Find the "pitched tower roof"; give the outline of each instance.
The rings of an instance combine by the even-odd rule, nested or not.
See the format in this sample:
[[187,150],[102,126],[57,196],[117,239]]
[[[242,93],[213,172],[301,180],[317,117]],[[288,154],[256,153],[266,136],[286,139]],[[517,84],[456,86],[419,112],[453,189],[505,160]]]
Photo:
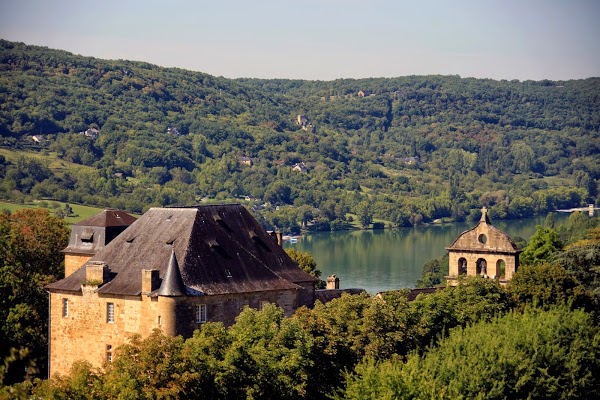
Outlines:
[[173,297],[180,296],[184,296],[186,293],[185,286],[182,279],[175,253],[173,248],[166,272],[163,279],[159,290],[158,291],[159,296]]
[[520,253],[521,251],[507,234],[492,226],[487,210],[484,206],[481,211],[482,215],[480,221],[475,227],[460,234],[455,240],[446,250],[453,251],[482,252]]
[[79,226],[90,226],[105,227],[128,226],[135,222],[136,218],[121,210],[113,209],[105,209],[101,212],[91,217],[81,221],[74,225]]

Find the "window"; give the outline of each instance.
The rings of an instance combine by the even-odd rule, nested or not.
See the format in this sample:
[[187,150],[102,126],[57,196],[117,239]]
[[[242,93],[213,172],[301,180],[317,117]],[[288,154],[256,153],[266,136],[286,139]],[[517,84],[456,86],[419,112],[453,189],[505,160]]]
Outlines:
[[203,323],[207,322],[207,311],[206,304],[201,304],[197,306],[196,317],[196,322],[199,323]]
[[108,344],[106,346],[106,361],[110,363],[111,361],[112,363],[112,345]]
[[107,322],[110,323],[114,323],[114,303],[107,303]]
[[68,317],[68,313],[69,303],[68,299],[62,299],[62,316],[64,317]]

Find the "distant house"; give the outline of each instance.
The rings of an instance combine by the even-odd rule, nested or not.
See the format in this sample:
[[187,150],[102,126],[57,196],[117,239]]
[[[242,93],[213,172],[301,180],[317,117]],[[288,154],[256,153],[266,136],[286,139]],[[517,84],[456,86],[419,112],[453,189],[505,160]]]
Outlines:
[[308,168],[304,162],[297,163],[292,166],[292,171],[297,172],[305,172],[309,169]]
[[173,127],[169,127],[167,130],[167,133],[170,134],[179,135],[177,136],[181,135],[177,128]]
[[94,140],[96,140],[99,136],[99,130],[95,128],[89,128],[89,129],[83,132],[84,136],[88,137]]
[[419,163],[419,156],[415,156],[413,157],[407,157],[399,159],[405,164],[408,165],[414,165]]
[[359,90],[357,94],[358,96],[359,97],[366,97],[370,95],[370,93],[368,91],[364,90],[360,90],[360,92]]
[[239,156],[238,158],[238,162],[241,164],[249,166],[252,166],[253,163],[251,158],[246,156]]
[[31,138],[35,143],[41,143],[45,141],[44,137],[41,135],[35,135],[31,136]]
[[296,119],[296,124],[303,127],[307,125],[309,122],[308,117],[305,115],[298,115]]

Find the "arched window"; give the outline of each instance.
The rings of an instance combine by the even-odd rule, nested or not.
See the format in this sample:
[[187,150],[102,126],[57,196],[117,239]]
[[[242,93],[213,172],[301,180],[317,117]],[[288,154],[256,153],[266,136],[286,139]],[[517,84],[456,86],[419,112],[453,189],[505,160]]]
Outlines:
[[458,261],[458,274],[461,275],[466,275],[467,273],[467,261],[464,257],[460,257]]
[[505,278],[506,268],[506,264],[504,260],[501,259],[497,261],[496,265],[497,275],[500,279],[504,279]]
[[487,276],[487,263],[485,259],[481,258],[476,261],[476,274],[479,275],[483,276]]

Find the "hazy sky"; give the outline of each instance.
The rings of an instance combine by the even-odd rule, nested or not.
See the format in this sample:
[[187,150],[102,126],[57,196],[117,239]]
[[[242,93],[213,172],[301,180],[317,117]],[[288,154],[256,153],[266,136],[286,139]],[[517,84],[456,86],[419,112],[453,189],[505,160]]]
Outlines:
[[70,51],[78,54],[107,59],[129,59],[205,72],[217,76],[236,77],[322,79],[380,77],[433,74],[502,79],[545,79],[562,80],[600,76],[600,1],[592,0],[489,0],[424,1],[382,0],[214,0],[210,1],[46,0],[0,0],[0,38]]

